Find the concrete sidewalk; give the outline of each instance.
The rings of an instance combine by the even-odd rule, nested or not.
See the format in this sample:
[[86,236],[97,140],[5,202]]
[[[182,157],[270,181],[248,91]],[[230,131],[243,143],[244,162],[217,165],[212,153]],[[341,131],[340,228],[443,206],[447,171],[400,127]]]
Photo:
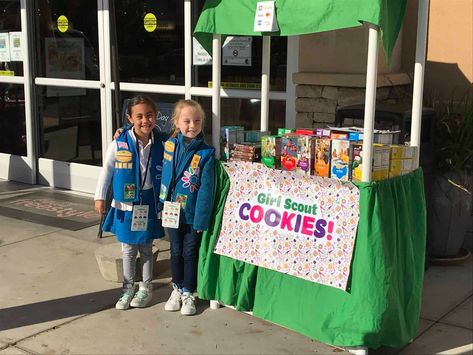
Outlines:
[[[105,234],[103,239],[96,239],[97,226],[73,231],[21,221],[0,216],[0,354],[167,354],[171,353],[216,354],[288,354],[339,353],[344,351],[315,341],[289,330],[228,308],[210,309],[207,301],[198,301],[198,315],[186,318],[178,313],[165,312],[163,307],[171,291],[169,269],[163,268],[154,283],[155,290],[152,305],[146,309],[114,310],[120,284],[105,281],[100,274],[94,254],[100,246],[116,242],[114,237]],[[388,354],[428,354],[445,352],[459,354],[473,353],[473,300],[473,264],[471,258],[466,264],[447,267],[430,267],[426,273],[420,326],[416,339],[404,349],[379,349],[369,353]],[[11,188],[0,192],[0,199],[9,197],[26,189],[39,188],[27,185],[8,183]]]

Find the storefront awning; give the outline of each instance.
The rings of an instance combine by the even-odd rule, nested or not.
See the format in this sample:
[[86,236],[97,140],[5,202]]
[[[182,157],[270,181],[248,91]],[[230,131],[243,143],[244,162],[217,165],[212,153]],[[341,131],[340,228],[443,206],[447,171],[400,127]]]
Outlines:
[[388,63],[390,63],[393,49],[404,18],[407,0],[275,0],[277,22],[279,27],[279,31],[269,33],[253,32],[257,0],[207,0],[200,16],[194,32],[195,37],[210,54],[212,34],[231,35],[247,35],[258,36],[262,35],[283,36],[292,36],[347,28],[359,26],[364,22],[370,23],[380,27],[383,45]]

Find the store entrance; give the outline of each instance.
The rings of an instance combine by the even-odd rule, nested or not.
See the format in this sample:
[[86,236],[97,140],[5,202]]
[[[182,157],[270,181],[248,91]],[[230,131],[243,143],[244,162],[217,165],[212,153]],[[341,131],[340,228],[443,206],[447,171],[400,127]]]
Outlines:
[[[93,181],[97,170],[89,167],[101,167],[102,163],[101,96],[100,87],[99,40],[98,29],[102,20],[99,16],[102,12],[97,11],[102,1],[87,0],[63,1],[59,0],[34,0],[34,20],[33,24],[36,76],[36,114],[38,119],[39,143],[38,158],[39,182],[58,187],[86,190],[91,190],[93,184],[82,186],[74,186],[73,177],[78,175],[72,173],[74,169],[86,172],[82,177]],[[81,169],[80,165],[89,166]]]

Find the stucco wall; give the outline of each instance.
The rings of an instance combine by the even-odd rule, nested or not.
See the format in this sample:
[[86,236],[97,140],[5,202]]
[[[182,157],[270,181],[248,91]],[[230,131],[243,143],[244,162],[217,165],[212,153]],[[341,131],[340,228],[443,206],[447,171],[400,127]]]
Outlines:
[[[424,96],[427,100],[431,98],[449,100],[454,92],[459,96],[469,87],[473,86],[473,0],[430,0],[427,54],[425,71]],[[412,73],[415,54],[415,34],[417,23],[417,14],[418,0],[410,0],[408,5],[404,28],[402,62],[403,69]]]
[[[353,28],[305,35],[300,37],[299,71],[304,72],[332,73],[355,74],[366,74],[366,67],[368,43],[368,30],[367,25]],[[396,46],[393,53],[392,68],[391,72],[398,72],[401,67],[401,50],[402,36],[399,36]],[[380,41],[379,51],[378,70],[381,74],[390,72],[387,67],[383,48]]]

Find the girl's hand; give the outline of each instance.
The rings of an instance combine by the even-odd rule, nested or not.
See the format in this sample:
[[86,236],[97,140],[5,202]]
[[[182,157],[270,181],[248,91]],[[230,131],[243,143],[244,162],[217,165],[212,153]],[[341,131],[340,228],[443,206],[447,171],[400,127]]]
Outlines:
[[198,233],[200,234],[204,232],[201,230],[197,230],[197,234]]
[[99,214],[97,215],[102,216],[104,212],[104,207],[105,203],[104,200],[96,200],[95,203],[95,211]]
[[115,132],[113,136],[113,138],[114,140],[118,138],[123,131],[123,128],[118,128]]

